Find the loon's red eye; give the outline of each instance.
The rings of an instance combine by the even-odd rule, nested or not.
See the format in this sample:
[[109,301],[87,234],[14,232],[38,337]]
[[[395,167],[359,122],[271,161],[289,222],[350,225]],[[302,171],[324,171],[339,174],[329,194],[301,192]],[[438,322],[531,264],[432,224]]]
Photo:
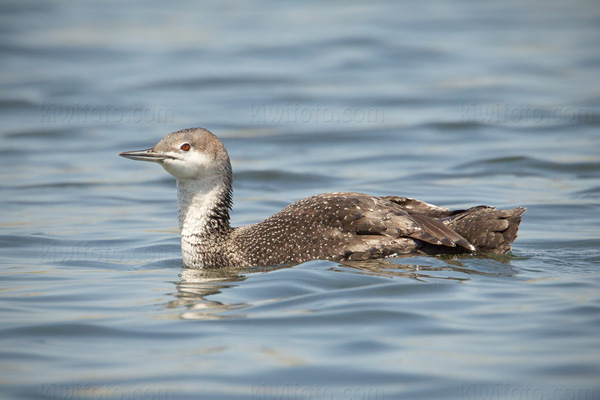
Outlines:
[[182,144],[180,148],[181,148],[181,150],[185,151],[189,151],[191,147],[190,145],[191,144],[186,143]]

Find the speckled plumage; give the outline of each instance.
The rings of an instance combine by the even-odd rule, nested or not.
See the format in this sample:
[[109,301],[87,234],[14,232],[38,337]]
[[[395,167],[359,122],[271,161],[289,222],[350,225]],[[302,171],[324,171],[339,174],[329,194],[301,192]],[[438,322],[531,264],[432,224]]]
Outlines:
[[121,153],[125,157],[137,160],[158,162],[177,179],[179,216],[183,261],[187,267],[207,268],[266,266],[281,264],[295,264],[316,259],[341,260],[364,260],[410,254],[430,254],[483,252],[502,254],[510,251],[510,243],[516,238],[519,224],[525,209],[501,210],[486,206],[454,211],[409,198],[393,196],[378,197],[360,193],[330,193],[313,196],[293,203],[278,213],[257,224],[233,228],[229,224],[229,212],[232,205],[232,172],[229,157],[222,143],[210,132],[200,127],[171,133],[151,149]]

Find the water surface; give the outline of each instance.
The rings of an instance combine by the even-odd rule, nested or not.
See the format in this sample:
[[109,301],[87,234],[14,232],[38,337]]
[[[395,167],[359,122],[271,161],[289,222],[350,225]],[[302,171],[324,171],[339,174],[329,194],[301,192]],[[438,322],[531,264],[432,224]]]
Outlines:
[[[338,3],[212,2],[148,3],[64,2],[56,0],[38,4],[13,0],[0,5],[0,109],[1,125],[0,330],[0,389],[3,398],[85,399],[595,399],[600,398],[600,235],[600,99],[597,88],[600,62],[600,7],[594,2],[435,2],[399,4],[387,1]],[[301,197],[328,191],[357,191],[408,196],[455,208],[484,204],[528,207],[511,257],[414,257],[349,264],[315,261],[293,267],[222,271],[199,271],[182,268],[177,228],[175,182],[160,167],[118,158],[118,152],[149,147],[172,130],[202,125],[217,134],[229,149],[235,171],[234,226],[259,221]]]

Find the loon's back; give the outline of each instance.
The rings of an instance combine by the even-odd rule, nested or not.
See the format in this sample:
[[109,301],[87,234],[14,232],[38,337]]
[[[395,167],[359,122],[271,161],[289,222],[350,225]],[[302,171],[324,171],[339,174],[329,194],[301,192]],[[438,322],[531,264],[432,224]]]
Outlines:
[[286,263],[298,263],[316,259],[340,260],[362,260],[410,254],[431,254],[483,252],[500,254],[510,251],[510,243],[515,239],[521,216],[526,209],[500,210],[485,206],[474,207],[468,210],[453,211],[408,198],[392,196],[378,197],[360,193],[327,193],[299,200],[266,220],[255,224],[234,229],[230,241],[237,252],[243,255],[239,260],[246,260],[253,265],[270,265]]

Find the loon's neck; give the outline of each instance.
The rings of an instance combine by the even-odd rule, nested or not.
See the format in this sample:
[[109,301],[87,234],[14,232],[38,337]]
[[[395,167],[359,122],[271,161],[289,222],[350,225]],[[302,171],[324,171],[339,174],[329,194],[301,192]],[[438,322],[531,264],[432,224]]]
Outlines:
[[230,180],[214,178],[178,180],[178,216],[180,229],[183,243],[184,239],[196,238],[194,241],[226,235],[231,230],[229,213],[232,203],[232,192]]

